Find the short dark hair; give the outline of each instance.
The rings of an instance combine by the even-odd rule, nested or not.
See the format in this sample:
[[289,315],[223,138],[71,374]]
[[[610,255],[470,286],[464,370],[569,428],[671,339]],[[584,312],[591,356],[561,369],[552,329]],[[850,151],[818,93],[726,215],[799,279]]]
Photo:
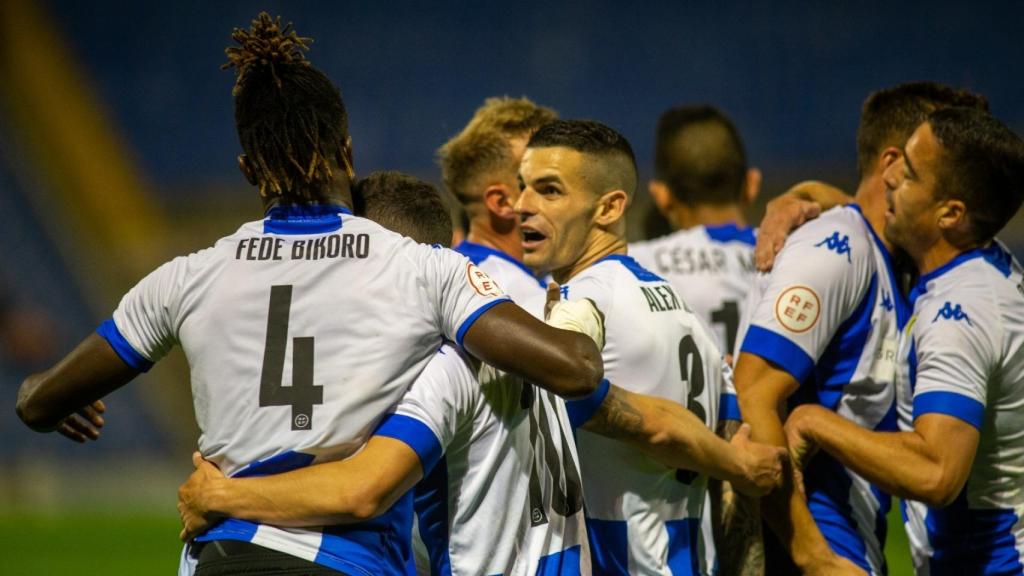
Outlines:
[[332,161],[339,157],[348,139],[347,112],[339,90],[322,72],[311,65],[304,55],[312,39],[297,36],[290,23],[282,28],[279,17],[273,19],[263,11],[252,23],[251,30],[235,29],[231,37],[240,45],[226,48],[228,61],[222,68],[235,68],[237,76],[233,90],[236,126],[243,150],[251,162],[262,197],[277,196],[289,201],[308,201],[318,199],[333,178]]
[[427,182],[403,173],[392,171],[382,171],[373,173],[354,184],[353,195],[356,214],[363,216],[390,230],[424,244],[438,244],[450,248],[452,237],[452,224],[450,214],[437,189]]
[[635,157],[631,146],[625,137],[613,129],[599,122],[587,120],[557,120],[541,127],[533,134],[528,143],[527,148],[564,147],[586,154],[597,156],[601,161],[598,165],[604,172],[600,183],[607,189],[594,191],[600,193],[622,188],[631,198],[637,187],[637,171]]
[[745,151],[738,129],[724,113],[711,105],[676,106],[663,113],[658,122],[655,145],[655,178],[664,182],[679,201],[690,204],[706,203],[725,204],[737,202],[741,198],[745,185],[748,164]]
[[993,238],[1017,212],[1024,199],[1024,143],[1018,135],[1000,121],[984,111],[967,108],[947,108],[932,113],[927,120],[935,136],[942,146],[936,193],[937,198],[957,198],[966,204],[969,228],[974,242],[983,243]]
[[988,111],[988,100],[982,95],[934,82],[921,81],[902,84],[871,93],[863,104],[857,135],[858,172],[862,179],[872,170],[881,151],[890,146],[902,146],[918,126],[925,121],[929,114],[939,109],[956,106],[973,108]]

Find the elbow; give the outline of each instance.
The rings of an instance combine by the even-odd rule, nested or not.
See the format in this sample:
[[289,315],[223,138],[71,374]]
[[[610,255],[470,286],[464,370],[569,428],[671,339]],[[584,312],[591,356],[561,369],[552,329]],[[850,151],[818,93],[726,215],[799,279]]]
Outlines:
[[362,522],[371,520],[379,516],[388,510],[390,506],[386,492],[382,490],[379,482],[372,482],[359,487],[348,495],[345,502],[338,507],[351,521]]
[[52,430],[57,424],[34,392],[38,390],[42,375],[34,374],[24,381],[19,390],[16,406],[16,412],[19,418],[30,428],[36,431],[44,432]]
[[958,482],[945,474],[939,473],[930,476],[920,485],[919,489],[908,494],[909,498],[920,501],[930,507],[938,509],[949,506],[956,500],[963,488],[964,482]]
[[596,390],[604,376],[603,363],[600,352],[591,338],[581,334],[575,334],[572,347],[570,370],[561,387],[560,395],[569,398],[580,398],[588,396]]

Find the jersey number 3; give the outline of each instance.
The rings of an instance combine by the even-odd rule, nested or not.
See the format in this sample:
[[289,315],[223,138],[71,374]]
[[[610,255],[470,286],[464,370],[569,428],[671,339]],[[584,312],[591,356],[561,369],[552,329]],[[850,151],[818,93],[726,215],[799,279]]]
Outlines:
[[[694,339],[691,335],[686,335],[679,343],[679,359],[681,376],[688,384],[687,409],[707,425],[707,415],[705,407],[699,401],[699,397],[704,391],[705,385],[703,363],[700,352]],[[676,470],[676,479],[685,484],[691,484],[698,474],[694,471],[684,470]]]
[[312,429],[313,406],[323,404],[323,387],[313,385],[314,363],[314,337],[296,337],[292,339],[292,386],[282,386],[288,339],[288,331],[293,285],[271,286],[265,347],[260,382],[259,407],[292,406],[291,430],[308,430]]

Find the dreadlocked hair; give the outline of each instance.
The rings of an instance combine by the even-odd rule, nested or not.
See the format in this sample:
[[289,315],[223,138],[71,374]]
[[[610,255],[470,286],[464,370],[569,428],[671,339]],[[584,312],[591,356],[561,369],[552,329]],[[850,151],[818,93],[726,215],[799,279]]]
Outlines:
[[274,19],[264,12],[251,22],[251,30],[233,29],[232,38],[238,45],[224,49],[229,61],[221,69],[236,69],[236,81],[233,90],[236,126],[243,150],[250,160],[262,197],[275,196],[299,202],[317,200],[333,178],[332,159],[340,157],[348,137],[347,114],[340,92],[323,73],[306,60],[304,53],[313,39],[298,36],[290,22],[282,28],[280,16]]

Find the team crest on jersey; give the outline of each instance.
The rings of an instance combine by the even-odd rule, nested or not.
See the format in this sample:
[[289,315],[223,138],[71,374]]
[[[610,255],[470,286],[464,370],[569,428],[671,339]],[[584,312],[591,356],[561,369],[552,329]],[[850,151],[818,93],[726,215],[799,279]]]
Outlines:
[[816,323],[820,316],[820,298],[811,288],[804,286],[791,286],[782,291],[776,302],[775,309],[776,318],[780,325],[791,332],[800,333],[810,330]]
[[849,243],[849,236],[847,235],[840,236],[839,232],[835,231],[832,235],[823,240],[814,246],[818,247],[825,246],[828,250],[836,252],[839,255],[845,255],[849,263],[852,262],[850,254],[851,250]]
[[482,270],[474,264],[470,263],[467,267],[467,277],[472,287],[482,296],[500,296],[504,294],[503,290],[499,287],[497,283],[492,279]]

